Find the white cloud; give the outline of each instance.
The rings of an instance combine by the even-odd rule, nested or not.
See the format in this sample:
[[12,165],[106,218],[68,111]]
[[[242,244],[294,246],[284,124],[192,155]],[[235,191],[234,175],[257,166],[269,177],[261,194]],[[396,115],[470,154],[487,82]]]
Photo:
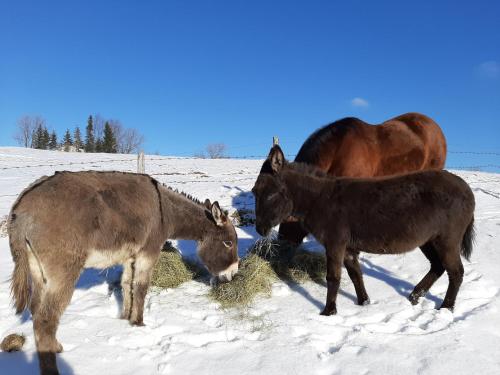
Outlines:
[[481,77],[491,79],[495,79],[499,77],[500,77],[500,64],[496,61],[488,61],[481,63],[477,68],[477,72]]
[[360,97],[354,97],[350,102],[352,107],[357,108],[366,108],[370,105],[368,101]]

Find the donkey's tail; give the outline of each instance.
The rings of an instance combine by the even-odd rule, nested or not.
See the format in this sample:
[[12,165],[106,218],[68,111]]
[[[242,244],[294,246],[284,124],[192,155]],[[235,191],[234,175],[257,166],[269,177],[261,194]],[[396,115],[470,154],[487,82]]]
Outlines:
[[9,239],[11,252],[14,263],[14,269],[11,280],[11,292],[16,310],[16,314],[20,314],[22,312],[28,307],[30,299],[30,273],[28,256],[27,251],[27,240],[21,235],[20,230],[14,225],[15,215],[12,213],[9,224]]
[[475,238],[474,220],[473,216],[464,234],[461,245],[461,254],[469,261],[470,261],[470,257],[472,253],[473,246]]

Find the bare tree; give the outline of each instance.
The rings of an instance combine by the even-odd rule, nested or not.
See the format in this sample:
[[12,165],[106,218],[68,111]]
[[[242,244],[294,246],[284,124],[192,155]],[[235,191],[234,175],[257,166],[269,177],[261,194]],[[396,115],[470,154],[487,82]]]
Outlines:
[[93,117],[93,125],[94,139],[97,140],[99,139],[102,140],[104,135],[104,129],[106,121],[106,119],[99,114],[95,114]]
[[45,120],[40,116],[30,116],[26,115],[17,120],[17,128],[16,132],[13,137],[17,142],[20,146],[27,147],[32,147],[33,135],[36,130],[39,126],[45,127]]
[[137,152],[142,145],[144,141],[144,137],[138,133],[136,129],[130,128],[126,128],[123,132],[121,136],[120,144],[119,148],[121,153],[129,154],[127,153]]
[[122,125],[120,121],[115,119],[109,119],[108,122],[111,127],[113,131],[113,134],[116,140],[117,148],[118,153],[122,153],[127,154],[135,152],[138,152],[144,141],[144,137],[135,129],[131,128],[126,128]]
[[210,144],[206,146],[206,151],[208,158],[214,159],[223,158],[225,157],[226,150],[227,148],[225,144],[221,143],[213,143],[215,144]]

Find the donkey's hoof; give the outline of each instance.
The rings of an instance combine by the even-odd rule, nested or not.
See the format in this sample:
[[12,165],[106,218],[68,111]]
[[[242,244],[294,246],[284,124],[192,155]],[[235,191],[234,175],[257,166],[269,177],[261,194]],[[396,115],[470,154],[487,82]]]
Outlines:
[[408,299],[412,305],[417,305],[419,301],[420,296],[413,293],[411,293],[408,298]]
[[337,310],[335,306],[331,307],[325,307],[323,311],[319,315],[328,316],[337,314]]
[[55,352],[58,353],[62,353],[63,351],[63,347],[57,340],[56,345]]
[[369,298],[364,299],[366,300],[360,300],[358,301],[358,305],[362,306],[366,306],[370,304],[371,302]]
[[452,313],[454,310],[454,305],[451,305],[451,306],[447,304],[443,303],[439,308],[440,310],[443,309],[447,309],[451,311]]
[[145,326],[144,322],[142,320],[140,321],[130,321],[130,323],[132,326],[141,327]]

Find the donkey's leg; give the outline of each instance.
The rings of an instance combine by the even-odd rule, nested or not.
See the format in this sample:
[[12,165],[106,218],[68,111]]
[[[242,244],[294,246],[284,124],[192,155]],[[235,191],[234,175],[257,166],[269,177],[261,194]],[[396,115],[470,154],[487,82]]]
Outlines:
[[457,294],[463,280],[464,268],[460,256],[459,248],[459,244],[445,248],[449,251],[443,252],[440,254],[442,263],[444,267],[447,272],[449,280],[449,285],[444,299],[442,304],[440,308],[446,308],[453,310]]
[[129,320],[131,315],[132,299],[132,286],[133,276],[135,264],[135,258],[130,258],[123,264],[124,268],[121,279],[122,295],[123,301],[123,305],[122,310],[121,319]]
[[143,326],[143,313],[145,297],[148,290],[153,269],[159,255],[159,251],[146,251],[143,249],[138,254],[136,258],[134,269],[132,287],[132,297],[131,314],[129,318],[130,324],[139,326]]
[[337,313],[336,302],[341,276],[341,269],[344,258],[345,250],[345,245],[337,245],[335,246],[326,246],[327,272],[327,296],[325,308],[321,313],[321,315],[331,315]]
[[33,317],[33,324],[41,374],[58,374],[55,353],[59,353],[63,350],[62,345],[56,340],[56,333],[61,315],[69,303],[74,290],[75,283],[81,270],[77,269],[58,269],[57,275],[47,281],[39,297],[39,301],[31,306],[34,312]]
[[430,261],[431,267],[429,271],[420,282],[416,285],[414,289],[408,298],[412,305],[416,305],[420,297],[424,296],[430,288],[435,282],[444,272],[444,268],[439,257],[436,249],[432,243],[428,242],[420,247],[421,250],[428,260]]
[[360,268],[358,256],[359,256],[359,252],[347,250],[344,259],[344,265],[352,282],[353,282],[358,300],[358,305],[367,305],[370,301],[365,288],[363,280],[363,276]]

